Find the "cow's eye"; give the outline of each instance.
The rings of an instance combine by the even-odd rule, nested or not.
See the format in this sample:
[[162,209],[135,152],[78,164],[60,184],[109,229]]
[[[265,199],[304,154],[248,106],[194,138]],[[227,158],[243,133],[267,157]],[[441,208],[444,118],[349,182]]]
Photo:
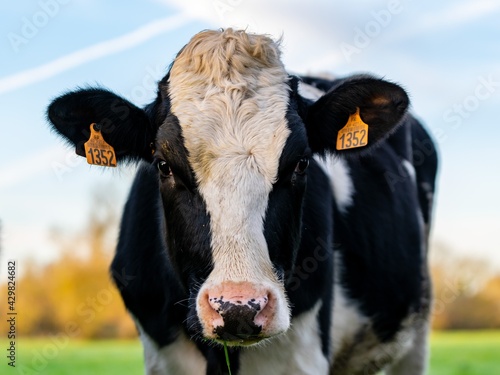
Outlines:
[[166,161],[162,160],[161,160],[157,163],[157,167],[159,171],[163,176],[167,177],[172,176],[172,171],[169,165]]
[[306,171],[309,165],[309,159],[307,158],[304,158],[300,159],[295,168],[294,172],[299,175],[303,175]]

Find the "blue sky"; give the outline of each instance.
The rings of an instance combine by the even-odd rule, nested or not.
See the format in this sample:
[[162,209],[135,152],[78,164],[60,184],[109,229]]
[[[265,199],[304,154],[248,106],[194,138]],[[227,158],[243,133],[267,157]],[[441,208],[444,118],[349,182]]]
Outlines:
[[363,0],[347,2],[336,0],[303,1],[223,0],[153,0],[149,1],[42,0],[34,1],[3,2],[0,14],[0,116],[0,211],[3,264],[7,258],[47,261],[58,256],[58,248],[51,240],[51,229],[56,228],[74,234],[84,226],[88,216],[92,194],[101,189],[121,210],[134,172],[130,166],[111,171],[89,166],[50,131],[45,119],[45,108],[53,97],[78,86],[99,85],[109,88],[140,105],[148,103],[154,96],[154,82],[161,78],[178,50],[198,31],[209,28],[236,27],[283,38],[283,60],[290,71],[299,73],[326,72],[339,76],[357,72],[369,72],[404,85],[412,99],[412,111],[428,126],[440,149],[441,163],[433,240],[447,244],[458,253],[483,258],[500,270],[500,247],[497,237],[500,226],[500,148],[498,144],[500,137],[497,115],[500,102],[500,3],[494,0],[460,1]]

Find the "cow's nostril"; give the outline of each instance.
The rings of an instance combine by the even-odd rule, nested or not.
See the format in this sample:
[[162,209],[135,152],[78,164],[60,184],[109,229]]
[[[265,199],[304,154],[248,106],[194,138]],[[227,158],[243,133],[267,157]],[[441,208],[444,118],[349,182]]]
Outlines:
[[248,301],[248,305],[254,309],[259,312],[263,310],[266,306],[268,304],[269,298],[267,295],[259,298],[253,298]]

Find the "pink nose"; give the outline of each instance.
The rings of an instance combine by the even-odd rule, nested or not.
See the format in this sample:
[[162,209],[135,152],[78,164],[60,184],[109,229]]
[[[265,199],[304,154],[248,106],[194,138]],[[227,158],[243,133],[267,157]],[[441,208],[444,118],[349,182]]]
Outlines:
[[206,290],[200,301],[200,311],[204,316],[200,316],[202,322],[209,325],[215,338],[230,341],[253,341],[265,337],[266,327],[274,315],[274,299],[269,290],[248,282],[225,282],[217,286]]

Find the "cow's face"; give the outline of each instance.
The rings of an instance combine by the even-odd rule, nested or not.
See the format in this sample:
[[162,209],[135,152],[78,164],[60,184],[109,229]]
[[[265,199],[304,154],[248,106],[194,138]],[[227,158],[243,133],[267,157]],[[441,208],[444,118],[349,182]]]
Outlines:
[[[144,159],[157,166],[166,223],[166,235],[169,258],[188,294],[190,312],[186,324],[192,334],[237,345],[248,345],[286,331],[290,325],[290,307],[287,299],[285,275],[292,269],[299,244],[302,200],[306,187],[308,161],[312,153],[334,152],[337,134],[357,107],[368,124],[370,144],[375,144],[396,126],[406,110],[408,102],[405,92],[394,84],[364,76],[338,82],[334,89],[313,104],[299,96],[296,82],[284,70],[277,45],[267,37],[226,30],[203,32],[194,37],[176,58],[169,73],[160,83],[157,99],[143,111],[113,94],[102,90],[82,90],[57,98],[49,108],[49,117],[57,130],[76,145],[79,154],[90,122],[110,123],[103,135],[115,148],[118,159]],[[150,143],[154,144],[154,156],[150,154]]]
[[[205,32],[195,37],[175,59],[169,75],[160,89],[169,102],[169,113],[160,127],[156,141],[155,161],[160,172],[170,252],[193,301],[189,326],[201,329],[204,337],[242,344],[252,343],[285,331],[290,325],[290,310],[285,293],[283,276],[286,267],[290,267],[298,244],[300,209],[306,179],[305,174],[310,153],[303,126],[290,126],[289,120],[296,117],[289,116],[291,91],[288,75],[281,64],[276,46],[268,38],[240,33]],[[280,257],[290,260],[287,265],[277,261]],[[294,131],[293,142],[287,143]]]
[[[289,309],[284,290],[283,278],[285,271],[290,269],[298,242],[300,207],[305,186],[308,150],[304,131],[297,130],[297,144],[280,145],[289,155],[280,150],[269,152],[256,142],[253,151],[248,151],[234,139],[234,146],[225,150],[223,146],[214,149],[201,172],[190,159],[195,152],[189,152],[178,116],[169,115],[159,129],[154,162],[158,169],[166,222],[169,255],[189,293],[191,303],[189,327],[202,331],[204,337],[242,343],[248,343],[285,331],[289,325]],[[270,165],[274,168],[273,174],[261,172]],[[272,141],[266,144],[267,148],[277,147]],[[253,141],[265,143],[265,139],[256,137]],[[272,164],[267,161],[272,157],[276,158]]]

